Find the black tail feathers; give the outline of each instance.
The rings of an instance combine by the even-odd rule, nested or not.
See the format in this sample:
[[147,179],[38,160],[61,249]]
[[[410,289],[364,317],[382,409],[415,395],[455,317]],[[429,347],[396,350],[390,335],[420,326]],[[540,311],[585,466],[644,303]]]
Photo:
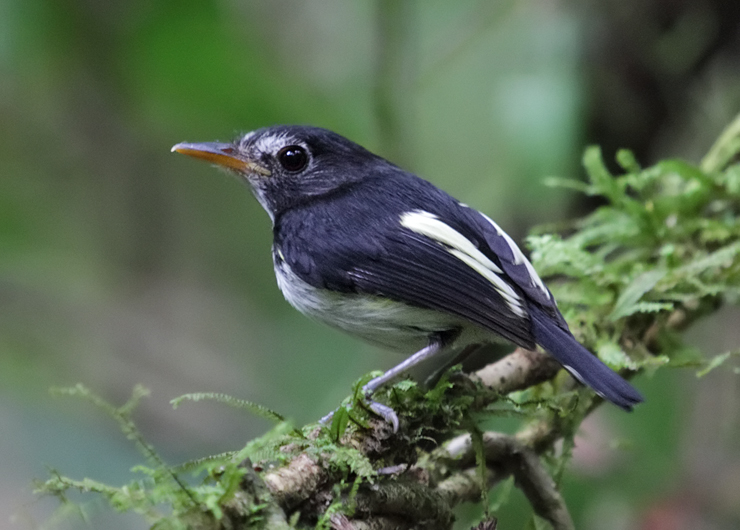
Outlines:
[[529,311],[532,324],[532,331],[536,342],[557,359],[560,364],[582,383],[590,387],[603,398],[628,411],[632,410],[633,406],[645,400],[640,393],[631,385],[578,342],[569,331],[562,328],[555,320],[534,304],[530,304]]

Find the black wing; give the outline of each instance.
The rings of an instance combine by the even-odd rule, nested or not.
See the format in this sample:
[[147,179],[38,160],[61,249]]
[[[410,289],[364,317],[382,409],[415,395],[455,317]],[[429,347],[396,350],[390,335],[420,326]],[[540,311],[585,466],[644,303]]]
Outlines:
[[452,254],[438,242],[407,230],[401,237],[396,236],[389,246],[389,251],[380,259],[374,259],[359,263],[347,272],[358,291],[387,297],[421,307],[432,309],[458,316],[489,330],[523,347],[534,348],[534,343],[527,314],[514,314],[509,304],[487,279]]
[[[521,272],[511,255],[511,265],[505,265],[487,242],[486,231],[493,244],[500,244],[495,229],[477,212],[463,206],[436,188],[426,188],[427,196],[415,188],[413,197],[420,199],[411,203],[396,187],[396,197],[404,197],[403,201],[394,202],[394,198],[370,193],[358,198],[357,192],[350,202],[341,207],[335,202],[325,209],[316,204],[297,215],[281,219],[276,232],[276,244],[293,271],[310,284],[320,288],[377,295],[458,316],[489,330],[523,347],[534,348],[535,344],[527,311],[527,292],[530,286],[521,287],[507,273],[508,268],[521,277]],[[438,240],[416,232],[402,225],[403,214],[419,211],[419,204],[432,205],[435,218],[451,227],[487,257],[499,271],[494,273],[510,290],[505,295],[487,278],[451,252],[451,248]],[[519,303],[517,311],[512,307],[512,298]],[[512,254],[507,246],[501,248]]]
[[492,220],[487,216],[477,211],[468,208],[466,213],[470,224],[476,227],[475,233],[482,239],[481,250],[488,256],[495,256],[499,265],[503,270],[511,283],[521,289],[529,300],[535,302],[562,328],[569,331],[567,324],[557,307],[556,303],[550,291],[544,284],[528,260],[509,236]]
[[302,210],[296,210],[276,220],[275,231],[276,256],[287,262],[296,274],[314,287],[350,293],[372,294],[457,316],[501,336],[522,347],[533,349],[537,343],[548,351],[576,377],[612,402],[628,410],[643,397],[630,385],[577,342],[570,332],[550,293],[517,247],[494,222],[482,214],[460,204],[448,195],[427,183],[397,176],[390,185],[387,181],[378,188],[354,188],[354,192],[327,204],[314,204]]

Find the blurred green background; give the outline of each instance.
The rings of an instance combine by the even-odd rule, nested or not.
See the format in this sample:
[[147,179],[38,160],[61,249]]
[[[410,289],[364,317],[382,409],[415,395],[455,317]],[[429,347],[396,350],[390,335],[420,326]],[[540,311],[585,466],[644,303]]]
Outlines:
[[[581,197],[542,186],[544,176],[579,177],[581,152],[588,143],[601,143],[609,160],[617,148],[629,147],[645,165],[667,155],[697,161],[740,108],[740,4],[737,0],[423,1],[201,1],[0,0],[0,527],[38,528],[58,502],[31,496],[31,478],[46,478],[48,465],[69,476],[122,483],[140,458],[110,420],[84,402],[49,396],[48,388],[83,382],[114,403],[124,402],[137,382],[153,391],[135,415],[142,430],[170,464],[238,447],[267,428],[267,423],[217,404],[185,404],[173,412],[168,400],[188,392],[217,391],[262,403],[303,424],[332,409],[362,373],[391,366],[399,359],[308,321],[286,305],[276,286],[271,266],[269,218],[235,178],[168,151],[178,141],[228,140],[241,132],[276,123],[304,123],[328,127],[418,173],[493,217],[520,242],[532,225],[581,215],[596,205]],[[630,416],[605,406],[587,422],[564,488],[579,529],[725,529],[740,525],[740,392],[737,375],[719,369],[698,382],[693,373],[665,371],[636,380],[648,401]],[[739,344],[738,313],[728,312],[690,334],[709,356]],[[100,509],[89,523],[92,528],[145,528],[144,521]],[[523,528],[529,512],[519,496],[500,515],[508,528]]]

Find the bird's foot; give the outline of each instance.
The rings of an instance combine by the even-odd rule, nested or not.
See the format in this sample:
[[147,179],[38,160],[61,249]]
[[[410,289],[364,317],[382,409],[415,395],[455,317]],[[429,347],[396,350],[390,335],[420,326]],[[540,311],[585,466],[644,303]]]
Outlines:
[[329,425],[332,420],[336,411],[335,409],[324,416],[318,422],[322,425]]
[[393,409],[388,406],[366,398],[366,404],[371,411],[385,420],[386,422],[392,426],[393,433],[397,433],[399,428],[399,418]]
[[[393,430],[393,434],[397,432],[400,424],[398,416],[391,407],[372,400],[370,397],[371,393],[367,392],[363,392],[364,396],[361,400],[363,406],[390,424]],[[319,423],[323,425],[329,425],[338,409],[329,413],[320,419]]]

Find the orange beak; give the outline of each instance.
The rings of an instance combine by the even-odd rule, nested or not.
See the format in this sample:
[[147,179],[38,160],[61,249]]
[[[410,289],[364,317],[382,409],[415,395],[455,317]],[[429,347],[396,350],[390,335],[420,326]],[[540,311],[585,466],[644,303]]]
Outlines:
[[250,160],[243,158],[232,144],[212,142],[200,143],[184,143],[179,143],[172,147],[171,151],[187,155],[196,158],[205,160],[223,167],[245,173],[256,173],[264,176],[268,176],[272,173],[266,168]]

